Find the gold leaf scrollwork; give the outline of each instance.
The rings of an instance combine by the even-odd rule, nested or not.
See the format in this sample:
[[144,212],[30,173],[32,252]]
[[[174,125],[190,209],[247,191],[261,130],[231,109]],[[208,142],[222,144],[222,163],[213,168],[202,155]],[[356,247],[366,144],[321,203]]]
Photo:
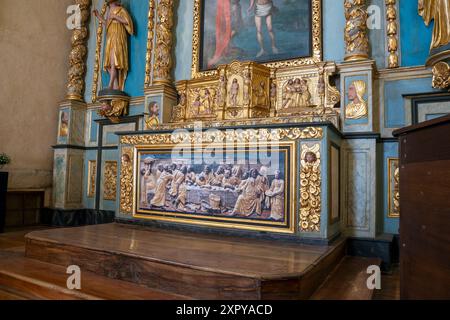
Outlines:
[[134,152],[132,147],[123,147],[121,157],[121,164],[120,187],[120,212],[126,214],[132,214],[133,202],[133,170]]
[[301,153],[301,163],[300,182],[301,186],[300,191],[300,215],[299,224],[301,232],[320,232],[321,212],[321,186],[322,182],[321,175],[321,161],[320,144],[316,144],[312,146],[303,143]]
[[[94,104],[97,101],[98,85],[99,80],[101,75],[101,71],[100,66],[102,46],[103,32],[103,24],[99,19],[99,24],[97,28],[96,37],[96,42],[95,61],[93,75],[92,89],[91,93],[92,97],[91,99]],[[106,0],[102,7],[101,12],[101,16],[105,16],[108,6]]]

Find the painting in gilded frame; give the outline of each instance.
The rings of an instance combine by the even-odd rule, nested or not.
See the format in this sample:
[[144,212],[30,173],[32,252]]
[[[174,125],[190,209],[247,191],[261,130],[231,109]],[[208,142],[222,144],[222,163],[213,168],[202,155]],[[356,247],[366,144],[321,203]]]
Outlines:
[[[213,163],[202,158],[202,154],[194,153],[177,157],[171,148],[137,148],[136,177],[135,216],[139,218],[204,225],[286,233],[294,233],[295,187],[295,145],[291,143],[277,147],[272,147],[267,151],[245,145],[221,152],[224,157]],[[267,158],[261,159],[260,153],[271,155],[268,163]]]
[[303,59],[310,59],[316,62],[321,59],[321,0],[195,0],[196,6],[196,18],[194,32],[194,71],[203,72],[214,69],[223,64],[228,64],[234,61],[252,61],[276,67],[284,66],[274,64],[283,61],[290,61],[295,63],[286,65],[294,65]]

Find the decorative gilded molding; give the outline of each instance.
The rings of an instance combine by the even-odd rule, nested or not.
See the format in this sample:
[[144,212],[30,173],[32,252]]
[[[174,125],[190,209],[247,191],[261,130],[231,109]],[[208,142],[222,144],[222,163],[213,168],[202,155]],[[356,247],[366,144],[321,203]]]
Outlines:
[[86,61],[88,33],[87,23],[90,17],[91,0],[75,0],[74,3],[79,6],[81,14],[81,26],[73,31],[71,39],[71,44],[72,48],[69,57],[69,61],[70,67],[68,73],[67,93],[66,98],[69,100],[74,100],[83,101],[85,87]]
[[117,161],[105,161],[104,172],[103,196],[104,200],[116,201],[117,184],[117,181],[118,165]]
[[[101,77],[101,70],[100,66],[101,60],[102,45],[103,33],[103,23],[98,19],[99,26],[98,24],[96,35],[96,46],[95,61],[93,75],[92,87],[91,98],[93,104],[97,101],[98,85],[99,80]],[[102,7],[100,15],[105,16],[108,6],[106,0]]]
[[[312,0],[312,56],[307,58],[292,59],[283,61],[271,62],[263,64],[267,67],[275,69],[308,65],[314,65],[314,64],[322,61],[322,7],[321,0]],[[195,0],[194,5],[194,24],[193,37],[192,54],[193,52],[191,74],[193,79],[208,77],[218,76],[218,70],[200,71],[201,33],[201,6],[202,0]]]
[[344,32],[345,46],[345,61],[349,61],[364,60],[369,58],[369,50],[370,52],[369,43],[367,21],[368,17],[366,0],[345,0],[344,3],[346,23]]
[[156,42],[153,75],[155,83],[170,83],[171,79],[171,74],[173,63],[172,53],[173,39],[172,29],[174,24],[174,4],[173,0],[160,0],[157,9],[157,16],[158,20],[156,24]]
[[134,151],[132,147],[123,147],[121,157],[121,164],[120,187],[120,212],[122,213],[131,215],[133,210],[133,182],[134,184],[133,173]]
[[397,0],[385,0],[386,10],[386,16],[387,48],[389,54],[388,59],[388,68],[392,69],[393,68],[398,68],[399,66],[398,43],[399,45],[398,32],[399,28],[398,23],[397,4]]
[[399,181],[399,158],[388,158],[388,180],[389,178],[388,185],[388,218],[398,218],[400,215],[400,204]]
[[309,128],[288,128],[266,129],[257,129],[231,130],[221,131],[217,130],[201,132],[184,132],[159,134],[134,135],[121,137],[121,144],[132,145],[155,145],[159,144],[166,145],[200,143],[214,143],[237,142],[242,143],[246,142],[265,141],[278,141],[287,140],[310,139],[323,139],[323,128],[307,127]]
[[154,42],[155,12],[155,0],[149,0],[148,24],[147,50],[146,57],[145,83],[145,88],[146,88],[150,87],[151,83],[151,76],[152,60],[153,46]]
[[88,165],[88,181],[87,198],[91,198],[95,197],[96,189],[97,166],[97,161],[95,160],[89,160]]
[[300,213],[299,226],[302,232],[320,232],[321,212],[321,187],[322,181],[320,164],[321,166],[321,161],[320,144],[315,144],[311,146],[303,143],[301,151],[300,191]]

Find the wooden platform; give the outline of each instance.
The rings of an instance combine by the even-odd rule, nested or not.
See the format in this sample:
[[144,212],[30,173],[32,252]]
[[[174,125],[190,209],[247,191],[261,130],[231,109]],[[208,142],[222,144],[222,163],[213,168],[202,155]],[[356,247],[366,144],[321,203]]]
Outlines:
[[153,229],[117,224],[101,225],[67,229],[57,229],[32,232],[26,236],[26,257],[63,267],[78,265],[82,270],[111,278],[139,284],[158,291],[200,299],[308,299],[323,282],[345,255],[345,240],[341,239],[329,246],[317,246],[259,240],[158,229]]

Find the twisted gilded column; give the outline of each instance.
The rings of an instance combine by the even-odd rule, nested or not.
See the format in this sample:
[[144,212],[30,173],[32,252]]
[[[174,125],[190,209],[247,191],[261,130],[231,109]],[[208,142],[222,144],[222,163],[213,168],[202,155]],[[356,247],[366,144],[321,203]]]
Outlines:
[[346,0],[344,1],[346,24],[344,33],[345,41],[345,47],[346,51],[344,61],[352,61],[368,59],[369,57],[369,43],[367,21],[368,17],[366,0]]
[[74,29],[71,39],[72,48],[69,57],[69,65],[67,90],[67,94],[66,98],[69,100],[74,100],[83,101],[85,85],[86,62],[88,31],[87,25],[90,15],[91,0],[75,0],[75,5],[79,5],[81,16],[81,25],[79,29]]
[[173,63],[172,51],[173,41],[172,29],[174,24],[174,0],[160,0],[157,10],[156,39],[153,74],[155,83],[171,83],[171,74]]

